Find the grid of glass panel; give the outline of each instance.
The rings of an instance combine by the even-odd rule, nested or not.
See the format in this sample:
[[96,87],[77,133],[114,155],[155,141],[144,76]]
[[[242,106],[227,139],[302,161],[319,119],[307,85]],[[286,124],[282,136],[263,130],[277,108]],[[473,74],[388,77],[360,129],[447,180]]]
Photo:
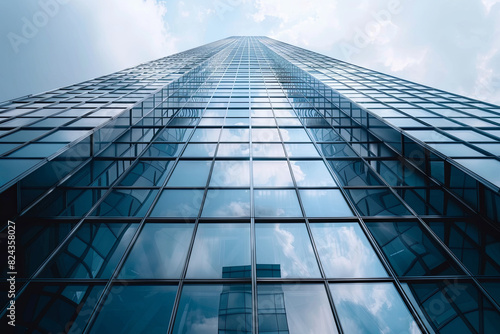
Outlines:
[[[325,96],[325,90],[306,75],[299,75],[272,50],[269,38],[234,37],[181,54],[187,73],[162,88],[161,98],[142,111],[135,122],[123,123],[120,132],[91,139],[88,159],[79,159],[54,186],[30,184],[20,194],[32,198],[16,215],[19,256],[17,269],[20,292],[16,304],[25,311],[18,318],[17,326],[25,331],[87,333],[121,332],[176,333],[420,333],[449,332],[494,333],[500,320],[500,233],[471,206],[435,179],[415,168],[412,161],[362,127]],[[63,127],[52,133],[57,137],[74,133]],[[129,71],[148,72],[142,66]]]
[[[376,128],[383,119],[385,134],[378,133],[388,144],[415,162],[417,167],[438,180],[482,214],[493,221],[500,221],[499,209],[500,203],[500,177],[496,171],[500,169],[500,107],[494,105],[438,90],[367,69],[264,37],[259,39],[274,52],[294,66],[302,70],[339,94],[347,101],[353,101],[356,106],[368,111]],[[395,132],[390,139],[390,132]],[[435,168],[427,168],[431,164]]]

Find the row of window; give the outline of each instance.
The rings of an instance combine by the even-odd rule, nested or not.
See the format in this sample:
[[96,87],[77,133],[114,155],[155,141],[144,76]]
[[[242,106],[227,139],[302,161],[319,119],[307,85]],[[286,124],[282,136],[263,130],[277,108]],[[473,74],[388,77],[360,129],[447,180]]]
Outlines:
[[[190,253],[185,279],[250,278],[251,252],[250,223],[210,223],[206,222],[195,225],[191,223],[146,223],[118,275],[121,279],[178,279],[182,277],[187,257]],[[307,226],[299,222],[275,222],[255,223],[256,277],[289,278],[321,278],[320,265],[326,278],[354,278],[387,277],[387,273],[358,223],[348,222],[326,223],[309,223],[310,231],[314,244],[313,248]],[[82,225],[38,277],[45,278],[110,278],[138,228],[138,223],[87,223]],[[367,226],[397,276],[421,276],[464,275],[463,271],[442,249],[418,222],[365,222]],[[493,250],[481,255],[488,264],[493,275],[498,275],[500,260]],[[474,254],[456,253],[467,262],[474,258]],[[191,251],[189,246],[196,225],[196,235]],[[498,243],[490,242],[489,248],[498,248]],[[454,239],[465,240],[463,235]],[[463,248],[457,248],[457,252],[463,252]],[[462,232],[458,229],[451,232]],[[444,228],[436,224],[436,228]]]
[[[293,284],[258,284],[254,302],[250,284],[184,284],[181,289],[175,285],[113,285],[90,326],[89,333],[107,333],[111,332],[130,333],[252,333],[253,321],[252,304],[256,304],[256,324],[260,333],[337,333],[340,325],[344,333],[422,333],[421,329],[392,283],[330,283],[326,289],[323,284],[297,283]],[[430,332],[455,332],[494,333],[500,320],[500,315],[470,282],[429,281],[421,282],[403,283],[402,287],[420,316],[424,320],[422,325]],[[103,285],[67,284],[55,284],[43,285],[32,283],[15,306],[23,310],[16,319],[16,329],[35,332],[64,332],[81,333],[87,324],[103,290]],[[339,323],[334,318],[328,294],[332,297]],[[181,290],[179,302],[175,303],[177,291]],[[36,309],[29,305],[37,305]]]

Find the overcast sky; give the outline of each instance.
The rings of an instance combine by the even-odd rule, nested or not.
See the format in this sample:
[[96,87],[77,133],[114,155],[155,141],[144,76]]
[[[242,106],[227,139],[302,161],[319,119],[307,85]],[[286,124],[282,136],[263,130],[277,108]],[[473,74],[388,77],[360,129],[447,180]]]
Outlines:
[[500,104],[500,0],[215,0],[21,0],[2,0],[0,4],[0,101],[45,91],[107,74],[232,35],[264,35],[372,69],[452,92]]

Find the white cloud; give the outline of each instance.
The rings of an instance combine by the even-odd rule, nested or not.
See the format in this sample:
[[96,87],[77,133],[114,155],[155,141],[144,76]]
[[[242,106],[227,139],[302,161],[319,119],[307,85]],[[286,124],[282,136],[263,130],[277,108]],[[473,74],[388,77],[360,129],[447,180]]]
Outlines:
[[85,16],[94,42],[100,50],[104,50],[105,54],[100,56],[102,60],[113,63],[116,67],[123,68],[136,65],[142,62],[159,58],[177,52],[176,44],[177,40],[169,31],[164,19],[167,9],[165,3],[155,0],[130,0],[126,1],[116,0],[101,1],[97,0],[86,0],[84,1],[74,1],[75,10],[77,10]]
[[298,0],[254,0],[255,11],[252,16],[254,22],[270,24],[270,37],[303,47],[385,73],[391,74],[430,86],[500,104],[500,47],[500,9],[499,0],[481,0],[462,2],[447,0],[437,2],[429,0],[414,1],[406,0],[381,0],[361,1],[354,5],[351,1],[339,0],[311,0],[306,3]]
[[490,11],[493,6],[499,3],[500,3],[500,0],[481,0],[481,1],[485,7],[488,12]]

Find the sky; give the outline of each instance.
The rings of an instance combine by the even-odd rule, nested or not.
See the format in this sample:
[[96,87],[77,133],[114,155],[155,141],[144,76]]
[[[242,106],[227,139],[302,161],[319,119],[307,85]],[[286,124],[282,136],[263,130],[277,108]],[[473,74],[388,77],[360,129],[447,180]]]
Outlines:
[[500,105],[500,0],[215,0],[12,0],[0,2],[0,101],[50,90],[91,79],[233,35],[264,35],[368,68],[440,89]]

